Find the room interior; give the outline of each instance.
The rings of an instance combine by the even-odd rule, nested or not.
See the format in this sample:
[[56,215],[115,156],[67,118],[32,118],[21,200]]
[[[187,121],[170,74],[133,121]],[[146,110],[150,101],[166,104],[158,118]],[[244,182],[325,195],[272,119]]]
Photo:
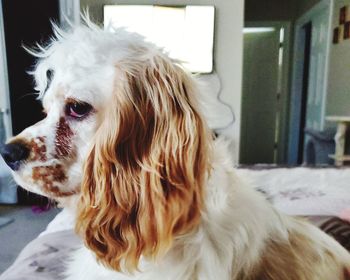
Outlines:
[[[172,1],[136,0],[132,1],[120,0],[56,0],[26,1],[25,8],[18,9],[18,0],[3,0],[0,4],[0,51],[0,140],[2,142],[43,118],[41,107],[34,93],[31,77],[27,74],[34,60],[21,46],[32,46],[36,42],[42,43],[52,35],[50,19],[60,23],[65,28],[80,22],[80,13],[88,9],[90,17],[97,23],[106,25],[106,6],[147,5],[185,10],[187,6],[211,6],[213,13],[212,25],[205,30],[209,35],[209,49],[198,61],[209,59],[205,69],[193,70],[208,96],[203,98],[205,116],[216,135],[221,135],[229,139],[231,155],[238,172],[262,192],[282,211],[292,215],[328,216],[339,216],[350,201],[349,183],[350,173],[347,166],[350,161],[350,134],[346,131],[350,120],[349,76],[350,44],[350,0],[233,0],[190,0]],[[0,238],[3,230],[10,238],[16,231],[16,219],[26,224],[26,219],[11,216],[9,205],[21,205],[25,217],[42,221],[42,226],[38,225],[37,233],[41,232],[58,210],[43,211],[39,215],[30,216],[32,209],[22,205],[45,205],[49,202],[44,198],[19,189],[12,179],[8,169],[0,157],[0,203],[8,206],[0,206]],[[14,250],[21,250],[33,237],[33,233],[27,239]],[[3,271],[13,262],[14,255],[2,266]],[[18,17],[28,24],[18,24]],[[1,226],[2,219],[6,226]]]

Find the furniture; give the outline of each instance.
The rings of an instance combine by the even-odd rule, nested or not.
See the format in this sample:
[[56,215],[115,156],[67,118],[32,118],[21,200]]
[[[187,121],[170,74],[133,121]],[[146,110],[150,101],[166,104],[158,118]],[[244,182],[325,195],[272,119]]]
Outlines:
[[350,116],[330,116],[326,117],[327,122],[328,121],[337,123],[337,132],[335,136],[335,141],[336,145],[335,150],[335,154],[333,155],[328,155],[335,160],[335,165],[338,166],[343,166],[345,161],[349,161],[350,163],[350,155],[346,155],[345,152],[345,146],[346,134],[348,127],[350,124]]
[[330,154],[334,153],[335,148],[335,144],[334,137],[336,133],[335,128],[328,128],[322,131],[316,130],[309,128],[305,128],[305,137],[304,154],[303,163],[307,165],[334,165],[334,160],[329,157],[329,153]]

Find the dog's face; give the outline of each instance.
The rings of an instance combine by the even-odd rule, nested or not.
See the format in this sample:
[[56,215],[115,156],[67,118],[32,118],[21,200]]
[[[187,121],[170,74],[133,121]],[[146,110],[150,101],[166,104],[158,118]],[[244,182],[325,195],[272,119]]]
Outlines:
[[81,192],[77,216],[77,230],[84,238],[87,245],[104,264],[117,270],[125,269],[131,271],[137,268],[140,257],[154,258],[166,253],[175,237],[193,230],[199,224],[204,197],[203,186],[210,167],[209,160],[210,134],[198,110],[196,97],[197,89],[191,77],[176,63],[154,46],[145,42],[139,36],[119,30],[114,34],[101,30],[95,26],[77,28],[71,33],[60,36],[40,54],[41,58],[34,72],[38,91],[43,98],[43,106],[47,116],[43,121],[27,129],[10,141],[2,151],[2,155],[13,170],[18,183],[29,190],[55,198],[62,198]]
[[98,117],[103,108],[102,102],[92,101],[87,88],[85,94],[80,94],[70,86],[64,83],[64,79],[57,71],[57,76],[52,79],[57,79],[57,83],[53,80],[42,101],[43,107],[47,115],[43,120],[25,130],[10,141],[6,148],[5,160],[13,170],[13,175],[18,184],[30,191],[52,198],[59,198],[69,196],[79,192],[82,177],[83,163],[88,152],[88,148],[93,138],[98,126]]
[[[86,41],[85,44],[78,42],[76,48],[71,45],[75,42],[67,40],[66,44],[57,41],[43,53],[44,57],[38,60],[34,73],[35,80],[46,116],[43,120],[28,128],[12,139],[8,143],[2,150],[3,157],[13,171],[14,178],[20,186],[32,192],[56,199],[79,193],[82,177],[84,162],[87,156],[89,147],[103,117],[103,113],[107,105],[106,101],[111,96],[115,73],[115,67],[106,61],[109,58],[103,56],[102,46],[86,43],[90,40],[82,35],[81,39]],[[101,59],[96,58],[98,51],[101,51]],[[78,48],[83,45],[88,49],[82,50]]]

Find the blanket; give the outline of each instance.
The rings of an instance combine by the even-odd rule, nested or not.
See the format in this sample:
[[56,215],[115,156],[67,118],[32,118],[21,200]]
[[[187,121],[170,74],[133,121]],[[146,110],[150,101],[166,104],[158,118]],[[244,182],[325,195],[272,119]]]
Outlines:
[[[350,249],[349,239],[350,231],[350,224],[341,224],[341,221],[332,219],[330,221],[328,216],[336,216],[340,210],[350,205],[350,169],[317,169],[295,168],[278,168],[276,169],[238,169],[237,173],[248,180],[254,187],[265,195],[279,210],[291,215],[309,216],[310,221],[319,226],[339,241],[346,241],[345,247]],[[56,280],[63,279],[65,267],[71,253],[81,246],[81,241],[73,232],[74,220],[73,215],[66,210],[62,210],[48,226],[46,230],[24,248],[12,266],[0,276],[0,280]]]
[[10,268],[9,268],[0,276],[0,280],[57,280],[64,279],[65,264],[69,259],[70,253],[81,246],[81,240],[74,234],[73,230],[52,232],[38,237],[28,244],[22,251]]

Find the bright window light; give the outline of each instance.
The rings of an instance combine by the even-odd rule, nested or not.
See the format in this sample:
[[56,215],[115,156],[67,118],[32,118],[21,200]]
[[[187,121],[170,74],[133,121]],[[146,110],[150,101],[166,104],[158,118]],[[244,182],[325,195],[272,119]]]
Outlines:
[[203,73],[208,73],[212,72],[213,64],[213,48],[214,26],[214,6],[197,6],[175,7],[144,5],[104,5],[104,24],[105,28],[114,27],[123,27],[132,32],[136,32],[143,35],[149,41],[165,49],[171,57],[182,61],[185,67],[192,72]]
[[261,33],[272,32],[276,30],[275,28],[269,27],[259,27],[255,28],[251,27],[246,27],[248,28],[244,28],[243,31],[244,34],[253,33]]

